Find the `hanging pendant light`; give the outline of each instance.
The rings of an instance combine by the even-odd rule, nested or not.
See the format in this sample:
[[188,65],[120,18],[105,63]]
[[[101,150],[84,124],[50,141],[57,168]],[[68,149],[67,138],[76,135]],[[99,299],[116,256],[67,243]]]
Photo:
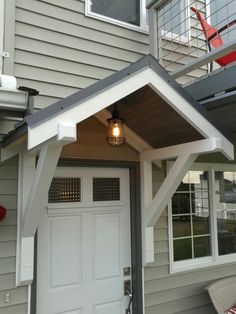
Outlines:
[[107,137],[107,141],[110,146],[117,147],[125,143],[124,132],[124,127],[123,122],[125,121],[121,118],[120,117],[119,112],[117,108],[117,104],[115,104],[114,109],[112,113],[112,117],[111,118],[107,120],[108,124]]

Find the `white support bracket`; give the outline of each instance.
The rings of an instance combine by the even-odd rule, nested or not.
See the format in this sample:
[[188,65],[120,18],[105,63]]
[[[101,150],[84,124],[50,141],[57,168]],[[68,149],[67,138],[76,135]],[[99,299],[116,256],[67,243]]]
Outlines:
[[146,223],[146,227],[153,227],[161,215],[163,211],[168,204],[169,201],[175,192],[177,188],[181,182],[187,171],[189,171],[197,157],[197,154],[179,156],[175,162],[155,196],[147,209]]
[[149,228],[147,228],[146,223],[146,219],[147,213],[146,211],[152,200],[152,163],[149,161],[145,161],[141,160],[141,191],[142,213],[142,244],[143,262],[143,266],[147,265],[149,263],[153,262],[154,258],[154,240],[153,227]]
[[[224,146],[221,139],[215,138],[210,138],[201,140],[157,149],[148,150],[141,152],[141,165],[142,199],[142,228],[143,250],[143,264],[145,265],[154,261],[154,241],[153,228],[156,223],[157,222],[187,171],[190,169],[198,155],[204,153],[215,152],[224,150]],[[164,160],[178,157],[177,159],[158,191],[152,200],[152,162],[159,160]]]
[[67,143],[74,142],[76,139],[76,124],[62,121],[58,123],[58,134],[57,141],[53,143],[47,143],[40,147],[38,162],[35,168],[35,156],[33,152],[25,151],[20,153],[19,164],[18,211],[17,259],[16,268],[16,285],[24,285],[32,283],[33,277],[34,249],[34,237],[38,226],[43,216],[44,210],[48,201],[48,191],[56,169],[63,145]]
[[21,226],[22,219],[26,205],[35,170],[36,159],[35,154],[30,154],[22,149],[19,155],[18,180],[18,192],[17,231],[17,243],[16,266],[16,286],[22,285],[26,285],[31,283],[33,276],[33,267],[34,245],[34,237],[22,238],[21,232],[22,224]]
[[41,220],[43,214],[43,210],[47,203],[47,196],[50,185],[61,153],[62,145],[44,145],[40,151],[39,157],[36,169],[34,173],[29,195],[24,212],[22,222],[22,237],[32,237],[34,236],[39,223]]
[[222,140],[217,138],[208,138],[210,139],[205,139],[192,142],[166,147],[158,149],[155,149],[142,152],[142,159],[148,161],[159,160],[168,159],[180,156],[191,154],[201,154],[205,153],[222,151],[223,147],[222,142]]

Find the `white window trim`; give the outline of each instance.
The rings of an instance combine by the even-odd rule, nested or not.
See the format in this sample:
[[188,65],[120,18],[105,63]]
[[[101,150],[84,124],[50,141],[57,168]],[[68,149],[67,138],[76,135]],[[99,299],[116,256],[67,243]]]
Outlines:
[[121,21],[102,15],[91,11],[91,0],[85,0],[85,16],[86,16],[97,19],[101,21],[106,22],[129,29],[133,30],[147,34],[148,32],[148,27],[146,19],[147,15],[146,11],[146,7],[145,0],[140,0],[140,26],[132,25],[132,24]]
[[164,39],[178,43],[180,43],[184,45],[191,46],[191,25],[190,18],[191,20],[190,5],[190,0],[185,0],[186,14],[186,30],[187,36],[181,36],[177,34],[170,32],[166,31],[163,29],[161,29],[161,37]]
[[[168,206],[168,225],[169,247],[169,258],[170,272],[171,274],[175,273],[184,272],[188,271],[195,270],[207,267],[213,267],[224,264],[231,264],[236,262],[236,253],[229,254],[220,256],[218,254],[218,247],[217,224],[216,213],[213,209],[215,208],[214,203],[214,198],[211,192],[213,191],[214,173],[216,171],[236,171],[236,164],[224,164],[210,163],[212,164],[204,163],[195,163],[191,169],[192,170],[199,171],[203,170],[209,172],[209,202],[210,206],[211,228],[211,243],[212,255],[210,256],[199,258],[174,262],[173,257],[173,245],[172,220],[171,199]],[[167,170],[168,172],[174,162],[167,162]]]

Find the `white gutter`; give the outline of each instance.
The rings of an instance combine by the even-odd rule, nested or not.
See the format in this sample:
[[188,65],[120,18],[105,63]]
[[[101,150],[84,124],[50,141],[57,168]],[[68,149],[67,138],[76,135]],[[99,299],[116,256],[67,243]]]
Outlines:
[[27,109],[28,93],[23,91],[19,91],[17,88],[17,83],[16,78],[12,76],[2,75],[0,77],[0,110],[9,110],[20,111],[24,111]]

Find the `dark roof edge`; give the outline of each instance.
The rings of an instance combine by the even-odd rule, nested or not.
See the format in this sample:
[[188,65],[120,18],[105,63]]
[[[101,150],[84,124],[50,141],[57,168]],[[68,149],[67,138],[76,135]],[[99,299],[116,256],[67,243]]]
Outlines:
[[27,133],[28,131],[28,127],[26,123],[24,123],[19,127],[7,134],[2,140],[0,144],[1,144],[1,148],[4,148],[11,144],[21,136]]
[[38,112],[28,116],[25,119],[26,123],[31,127],[34,127],[40,124],[41,122],[46,121],[52,117],[62,112],[67,110],[68,108],[72,108],[82,102],[92,97],[103,90],[109,87],[123,79],[139,71],[144,68],[149,66],[150,62],[150,55],[146,55],[140,59],[136,62],[125,68],[91,85],[86,88],[79,91],[53,104]]

